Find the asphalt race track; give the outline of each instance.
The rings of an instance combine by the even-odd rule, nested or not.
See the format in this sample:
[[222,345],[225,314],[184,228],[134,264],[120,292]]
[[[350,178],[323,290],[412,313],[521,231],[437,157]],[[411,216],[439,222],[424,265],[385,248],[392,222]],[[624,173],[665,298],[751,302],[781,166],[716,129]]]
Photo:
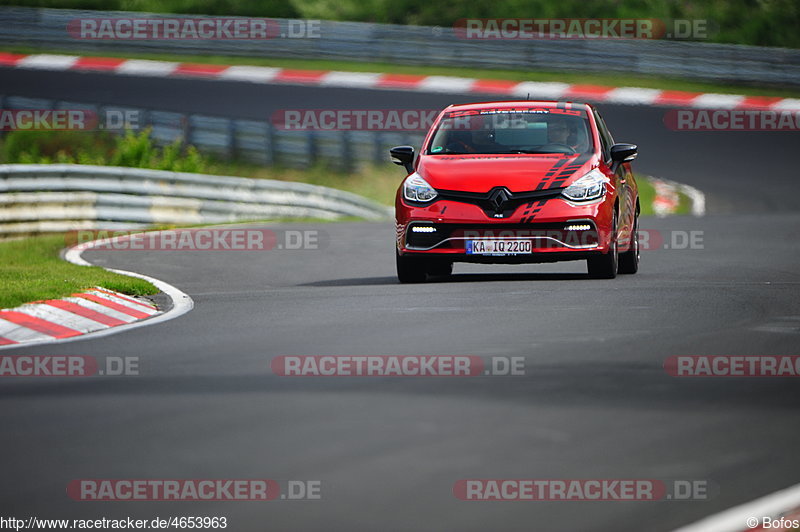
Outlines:
[[[584,262],[525,266],[457,265],[452,281],[400,286],[394,276],[392,223],[294,224],[269,227],[320,231],[328,244],[319,250],[252,252],[179,252],[93,251],[83,256],[95,264],[140,272],[174,284],[195,299],[195,310],[173,321],[97,339],[9,350],[3,354],[67,354],[139,357],[141,376],[74,379],[4,379],[1,386],[2,514],[62,518],[227,515],[230,530],[378,530],[667,531],[798,482],[800,380],[788,378],[674,378],[661,367],[671,355],[797,355],[800,342],[800,215],[796,199],[798,133],[672,133],[661,123],[665,109],[607,105],[600,107],[617,140],[641,145],[636,170],[695,185],[707,195],[708,216],[642,219],[642,228],[666,237],[701,230],[703,248],[643,250],[640,273],[607,281],[587,279]],[[0,69],[0,86],[5,94],[136,105],[239,117],[265,117],[282,108],[427,108],[467,100],[449,95],[180,80],[141,79],[101,74],[35,72]],[[453,497],[454,482],[467,478],[612,479],[705,479],[716,489],[708,501],[610,502],[465,502]],[[322,500],[253,502],[75,502],[64,491],[71,479],[252,478],[322,480]],[[278,355],[389,355],[443,354],[526,357],[526,376],[455,378],[280,378],[270,371],[270,361]]]

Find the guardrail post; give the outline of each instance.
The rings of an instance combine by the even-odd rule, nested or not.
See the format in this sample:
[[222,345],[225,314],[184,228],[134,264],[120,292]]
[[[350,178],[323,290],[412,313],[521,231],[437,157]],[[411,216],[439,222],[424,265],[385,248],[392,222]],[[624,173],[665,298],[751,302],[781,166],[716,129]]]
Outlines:
[[235,159],[237,154],[237,129],[236,120],[232,119],[228,121],[228,147],[227,145],[228,157],[231,159]]
[[191,115],[182,115],[181,119],[183,132],[183,140],[182,142],[184,148],[192,143],[192,127],[191,122],[192,120]]
[[[5,106],[6,96],[0,94],[0,110],[5,110]],[[0,129],[0,138],[1,138],[5,135],[5,131],[1,128]]]
[[385,157],[383,153],[384,142],[382,133],[376,132],[373,136],[373,162],[379,165],[385,162]]
[[347,172],[351,172],[355,169],[354,152],[352,144],[352,137],[349,131],[341,131],[341,137],[340,168]]
[[308,131],[306,134],[307,146],[308,162],[308,166],[315,166],[318,161],[318,154],[317,137],[314,131]]
[[277,160],[276,143],[274,130],[273,126],[269,122],[265,122],[266,129],[265,130],[266,139],[265,146],[266,162],[270,165],[276,165],[278,161]]
[[150,111],[147,109],[143,109],[140,114],[141,118],[141,129],[145,129],[152,126],[152,117]]

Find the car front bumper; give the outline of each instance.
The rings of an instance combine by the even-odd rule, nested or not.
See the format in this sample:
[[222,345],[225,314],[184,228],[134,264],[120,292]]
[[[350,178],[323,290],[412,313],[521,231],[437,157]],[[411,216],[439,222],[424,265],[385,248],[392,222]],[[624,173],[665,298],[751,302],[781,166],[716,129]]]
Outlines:
[[[438,201],[428,206],[414,206],[398,197],[397,208],[397,250],[400,255],[438,258],[455,262],[510,263],[545,262],[582,259],[609,252],[613,220],[613,205],[605,199],[583,204],[573,203],[561,198],[521,205],[511,215],[501,218],[491,218],[479,207],[459,202]],[[520,254],[512,253],[481,254],[472,252],[474,247],[470,242],[483,239],[512,240],[530,242],[530,250]]]

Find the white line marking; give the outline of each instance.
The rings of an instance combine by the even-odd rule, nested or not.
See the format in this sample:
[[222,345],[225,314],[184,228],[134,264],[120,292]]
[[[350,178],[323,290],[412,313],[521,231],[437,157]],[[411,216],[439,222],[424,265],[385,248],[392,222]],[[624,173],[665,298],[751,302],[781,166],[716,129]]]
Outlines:
[[249,66],[232,66],[218,73],[218,79],[253,82],[258,83],[265,83],[271,81],[281,72],[282,68]]
[[336,71],[332,71],[321,78],[321,85],[328,86],[362,88],[370,88],[376,86],[381,75],[382,74],[376,73],[348,72]]
[[788,98],[779,101],[773,104],[771,108],[775,110],[800,110],[800,99],[794,99]]
[[748,530],[747,519],[753,517],[757,518],[760,526],[763,517],[776,517],[800,506],[800,483],[788,488],[711,516],[692,524],[677,529],[673,532],[742,532]]
[[534,99],[558,99],[571,88],[571,84],[555,82],[522,82],[513,87],[512,94],[521,97],[527,97],[528,93]]
[[735,109],[746,97],[739,95],[726,94],[706,93],[700,95],[693,99],[691,105],[698,108],[717,109]]
[[630,87],[621,87],[608,92],[605,96],[604,101],[623,104],[644,105],[653,104],[658,98],[661,95],[662,91],[658,89],[653,89]]
[[166,76],[172,74],[180,64],[176,62],[172,62],[145,60],[127,60],[116,69],[116,73],[131,75],[158,76]]
[[415,86],[415,90],[420,91],[440,92],[451,93],[460,93],[469,92],[477,80],[472,78],[465,78],[446,76],[428,76]]
[[35,69],[54,70],[68,70],[78,61],[79,57],[75,56],[40,54],[30,55],[18,61],[16,65],[18,67]]
[[687,195],[692,200],[692,215],[698,217],[704,216],[706,211],[705,202],[705,194],[696,188],[686,184],[678,183],[679,190]]

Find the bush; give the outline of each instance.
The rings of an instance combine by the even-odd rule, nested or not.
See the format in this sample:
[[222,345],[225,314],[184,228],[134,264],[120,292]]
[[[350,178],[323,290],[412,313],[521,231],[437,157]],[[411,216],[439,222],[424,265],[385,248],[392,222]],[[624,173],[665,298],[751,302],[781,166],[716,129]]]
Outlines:
[[210,163],[194,146],[183,146],[181,139],[163,148],[156,145],[150,135],[150,129],[137,133],[128,130],[124,135],[113,135],[103,132],[90,133],[78,131],[14,131],[4,137],[1,151],[3,163],[40,164],[64,163],[103,165],[157,169],[183,172],[206,173]]

